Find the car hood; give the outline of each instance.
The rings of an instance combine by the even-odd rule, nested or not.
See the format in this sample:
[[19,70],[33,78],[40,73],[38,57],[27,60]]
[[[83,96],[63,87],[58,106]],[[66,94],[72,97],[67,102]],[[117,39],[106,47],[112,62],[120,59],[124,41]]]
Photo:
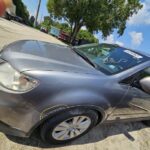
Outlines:
[[1,54],[1,58],[7,61],[16,69],[21,72],[32,70],[36,70],[59,71],[73,72],[84,73],[96,74],[99,72],[96,70],[89,64],[79,56],[72,50],[67,46],[60,45],[39,41],[28,40],[24,40],[22,41],[18,41],[11,44],[7,46],[2,50]]

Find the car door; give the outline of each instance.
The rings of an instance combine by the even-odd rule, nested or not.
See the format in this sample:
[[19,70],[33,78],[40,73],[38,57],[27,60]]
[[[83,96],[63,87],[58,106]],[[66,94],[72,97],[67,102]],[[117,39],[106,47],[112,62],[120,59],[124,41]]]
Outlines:
[[140,85],[139,81],[143,78],[150,76],[150,67],[148,67],[141,71],[122,81],[121,82],[120,84],[123,84],[123,86],[127,86],[128,88],[128,90],[125,95],[123,99],[120,103],[112,113],[113,114],[109,117],[113,120],[119,119],[120,120],[134,119],[149,118],[150,116],[150,94],[149,94],[142,89]]
[[125,97],[125,101],[126,99],[128,103],[127,103],[129,106],[130,111],[131,109],[132,115],[131,117],[149,117],[150,115],[150,94],[145,91],[142,88],[139,82],[142,79],[146,77],[150,77],[150,67],[149,67],[147,68],[146,68],[135,75],[129,86],[130,86],[127,96]]

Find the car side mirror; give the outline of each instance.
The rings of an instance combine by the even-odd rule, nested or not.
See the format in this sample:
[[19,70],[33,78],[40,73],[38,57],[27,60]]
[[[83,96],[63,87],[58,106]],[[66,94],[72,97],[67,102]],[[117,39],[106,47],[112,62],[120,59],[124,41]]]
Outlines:
[[143,90],[149,94],[150,94],[150,77],[146,77],[140,80],[140,84]]

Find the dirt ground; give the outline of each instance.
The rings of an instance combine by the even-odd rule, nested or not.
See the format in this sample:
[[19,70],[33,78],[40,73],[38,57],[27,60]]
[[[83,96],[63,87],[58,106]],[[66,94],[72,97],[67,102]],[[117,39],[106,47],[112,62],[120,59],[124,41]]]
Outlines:
[[4,19],[0,18],[0,48],[4,47],[3,46],[18,40],[31,39],[45,41],[54,43],[63,44],[65,43],[63,43],[52,36],[50,36],[47,34],[40,32],[42,31],[36,30],[34,29],[19,23],[15,22],[8,21]]
[[29,139],[20,138],[9,136],[6,137],[5,135],[1,133],[0,136],[0,150],[45,150],[43,149],[52,150],[149,150],[150,148],[150,129],[145,126],[141,123],[127,123],[125,124],[102,125],[99,125],[86,135],[79,139],[67,145],[58,146],[48,145],[44,144],[40,139],[34,136]]
[[[150,128],[147,127],[140,122],[136,123],[121,123],[110,125],[99,125],[95,128],[89,133],[81,138],[67,145],[60,146],[58,147],[44,144],[41,140],[34,135],[34,136],[28,139],[20,138],[9,136],[7,136],[2,133],[0,133],[0,150],[41,150],[45,149],[50,150],[150,150]],[[0,18],[0,48],[1,48],[5,45],[17,40],[28,39],[33,39],[51,42],[60,44],[64,44],[52,36],[51,36],[26,26],[22,25],[18,23],[7,21],[3,19]]]

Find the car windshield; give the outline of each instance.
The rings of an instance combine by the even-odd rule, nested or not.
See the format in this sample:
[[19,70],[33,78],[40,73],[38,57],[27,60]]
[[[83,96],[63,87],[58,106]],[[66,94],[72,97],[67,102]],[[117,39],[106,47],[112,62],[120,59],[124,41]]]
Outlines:
[[148,57],[145,56],[140,54],[137,52],[127,49],[120,47],[116,45],[104,44],[97,45],[95,44],[96,45],[82,46],[76,47],[76,50],[86,56],[96,67],[98,69],[106,74],[111,75],[124,71],[132,67],[144,62],[148,60]]

